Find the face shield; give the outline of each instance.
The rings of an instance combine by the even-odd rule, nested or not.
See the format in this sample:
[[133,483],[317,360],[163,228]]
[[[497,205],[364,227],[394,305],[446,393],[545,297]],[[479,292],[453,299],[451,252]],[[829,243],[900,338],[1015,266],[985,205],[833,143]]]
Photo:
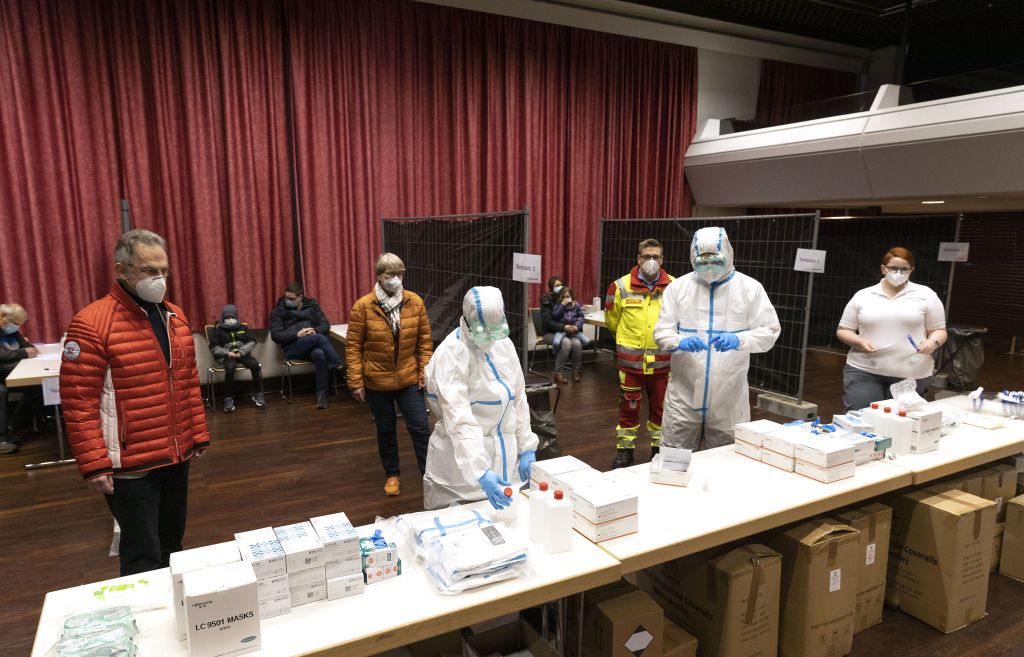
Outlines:
[[698,255],[693,260],[694,271],[703,279],[710,282],[718,279],[726,269],[726,259],[722,254],[710,252]]
[[463,317],[468,329],[468,337],[475,343],[486,351],[495,343],[505,338],[511,333],[505,317],[503,299],[499,289],[492,287],[482,286],[471,288],[464,298],[463,305]]

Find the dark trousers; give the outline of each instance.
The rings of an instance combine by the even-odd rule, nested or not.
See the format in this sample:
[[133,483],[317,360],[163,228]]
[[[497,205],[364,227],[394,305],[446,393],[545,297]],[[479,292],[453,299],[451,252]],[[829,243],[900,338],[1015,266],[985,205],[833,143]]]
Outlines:
[[[887,377],[864,371],[847,364],[843,370],[844,405],[847,411],[866,408],[873,402],[880,401],[891,398],[890,386],[904,379],[897,377]],[[930,384],[932,377],[916,380],[916,390],[918,394],[923,396]]]
[[114,479],[114,494],[105,496],[108,505],[121,530],[119,553],[121,575],[123,576],[169,566],[169,554],[181,550],[186,525],[189,461],[152,470],[143,477],[135,479]]
[[401,411],[408,431],[411,437],[419,469],[422,475],[425,469],[430,430],[423,391],[416,384],[403,389],[394,391],[378,391],[365,388],[365,394],[377,427],[377,437],[379,454],[386,476],[400,476],[399,451],[396,431],[397,419],[395,408],[396,402]]
[[224,389],[225,397],[234,397],[234,377],[235,371],[240,365],[248,369],[251,373],[256,391],[263,392],[260,363],[251,355],[247,354],[239,358],[225,357],[223,364],[224,370]]
[[31,424],[33,414],[42,408],[42,391],[40,386],[30,386],[17,389],[23,394],[9,419],[8,415],[8,388],[0,382],[0,441],[6,440],[9,420],[13,429],[17,431],[28,429]]
[[337,353],[327,336],[318,333],[313,335],[304,336],[284,348],[285,357],[289,359],[304,359],[313,361],[316,369],[316,395],[327,394],[328,390],[329,368],[341,366],[343,362]]

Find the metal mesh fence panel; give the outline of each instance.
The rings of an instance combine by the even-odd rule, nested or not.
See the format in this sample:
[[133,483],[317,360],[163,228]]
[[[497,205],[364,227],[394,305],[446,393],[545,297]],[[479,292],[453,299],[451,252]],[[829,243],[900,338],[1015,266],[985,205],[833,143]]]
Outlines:
[[385,252],[392,252],[401,257],[406,267],[404,287],[420,295],[424,300],[430,320],[433,340],[437,344],[459,325],[463,298],[470,288],[476,286],[494,286],[502,291],[511,338],[523,360],[527,352],[527,285],[511,279],[513,252],[527,252],[528,228],[528,210],[522,211],[409,218],[382,218],[382,243]]
[[834,336],[844,309],[856,291],[877,283],[882,278],[879,267],[883,255],[890,247],[901,246],[909,249],[915,258],[915,267],[911,280],[932,289],[944,303],[947,299],[951,263],[937,261],[940,243],[956,241],[957,214],[931,216],[898,216],[842,219],[822,218],[819,225],[818,248],[827,251],[826,274],[816,277],[812,298],[808,343],[815,346],[847,348]]
[[598,286],[603,292],[614,279],[627,273],[636,264],[637,246],[642,239],[653,238],[662,243],[665,252],[664,269],[677,278],[691,271],[689,252],[694,232],[703,227],[724,226],[734,249],[736,270],[761,282],[777,312],[783,331],[771,352],[752,355],[747,379],[751,387],[802,399],[807,316],[812,275],[792,270],[797,248],[815,248],[817,213],[804,214],[664,219],[603,219],[601,225],[601,251]]

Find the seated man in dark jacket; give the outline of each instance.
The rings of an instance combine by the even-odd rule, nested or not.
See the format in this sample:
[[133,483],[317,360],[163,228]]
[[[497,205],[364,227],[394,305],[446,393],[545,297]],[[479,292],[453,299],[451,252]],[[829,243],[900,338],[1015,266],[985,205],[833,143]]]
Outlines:
[[221,319],[211,331],[209,347],[218,364],[225,369],[225,389],[224,410],[229,413],[234,412],[234,372],[240,364],[250,370],[256,391],[252,398],[258,408],[265,408],[266,404],[263,391],[260,362],[251,355],[256,346],[256,342],[248,332],[247,325],[239,321],[236,305],[229,304],[224,306]]
[[302,285],[296,282],[288,285],[283,296],[279,299],[270,316],[271,336],[274,342],[282,345],[286,359],[311,359],[316,365],[316,383],[317,409],[327,409],[327,400],[329,368],[343,366],[343,362],[331,343],[328,336],[330,324],[315,298],[302,296],[304,291]]
[[20,333],[20,328],[27,320],[27,313],[21,305],[13,303],[0,304],[0,454],[12,453],[18,451],[21,440],[21,434],[27,430],[31,423],[32,414],[41,407],[42,396],[40,387],[36,386],[21,388],[22,397],[12,417],[13,428],[18,435],[8,437],[7,397],[6,378],[22,359],[38,356],[38,352],[31,343]]

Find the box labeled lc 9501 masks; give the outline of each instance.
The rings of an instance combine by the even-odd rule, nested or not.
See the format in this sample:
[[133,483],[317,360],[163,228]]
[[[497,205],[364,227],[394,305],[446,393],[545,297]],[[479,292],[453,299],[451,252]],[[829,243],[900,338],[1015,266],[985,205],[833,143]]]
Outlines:
[[280,575],[284,575],[287,571],[285,553],[272,528],[266,527],[260,529],[237,533],[235,537],[242,559],[252,564],[257,579],[264,579]]
[[325,549],[310,522],[302,522],[274,528],[274,531],[286,554],[287,568],[288,573],[293,573],[308,569],[321,568],[325,565]]
[[257,582],[252,566],[246,562],[236,562],[188,572],[183,577],[189,653],[191,657],[219,657],[225,655],[238,655],[259,650],[261,646],[260,621]]
[[169,562],[174,598],[174,607],[178,630],[178,641],[185,641],[187,637],[187,630],[184,605],[183,580],[184,573],[226,563],[239,562],[241,558],[237,544],[232,541],[176,552],[170,555]]

